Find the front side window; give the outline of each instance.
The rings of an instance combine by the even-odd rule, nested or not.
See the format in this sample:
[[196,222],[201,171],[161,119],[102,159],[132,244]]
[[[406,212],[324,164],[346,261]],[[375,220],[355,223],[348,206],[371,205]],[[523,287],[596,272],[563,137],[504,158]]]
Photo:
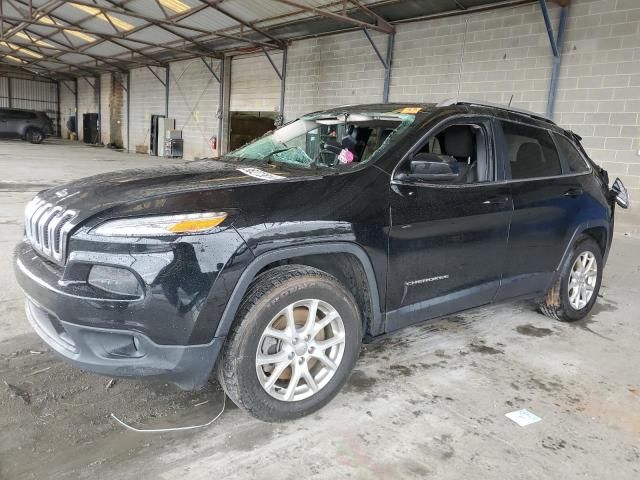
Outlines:
[[556,135],[559,152],[563,157],[569,170],[569,173],[584,173],[589,171],[589,168],[583,156],[574,145],[574,144],[565,137],[560,135]]
[[491,181],[493,177],[493,170],[487,140],[488,136],[485,127],[481,124],[468,123],[450,125],[429,136],[408,159],[399,166],[396,177],[400,180],[414,182],[431,183],[470,184]]
[[501,121],[506,144],[506,156],[510,166],[512,179],[525,179],[556,176],[562,174],[562,170],[559,156],[552,138],[548,131],[542,129],[516,123]]
[[375,113],[367,112],[348,111],[338,114],[328,112],[305,116],[278,129],[242,147],[223,156],[224,161],[243,161],[274,164],[282,164],[302,168],[310,168],[316,166],[337,168],[357,166],[374,159],[396,142],[401,133],[407,130],[414,121],[416,115],[393,112],[383,112]]

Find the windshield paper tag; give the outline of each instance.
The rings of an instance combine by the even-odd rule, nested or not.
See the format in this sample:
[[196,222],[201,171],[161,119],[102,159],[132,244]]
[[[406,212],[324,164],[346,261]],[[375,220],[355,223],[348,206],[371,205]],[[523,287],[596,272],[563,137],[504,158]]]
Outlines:
[[252,177],[264,180],[279,180],[284,178],[284,177],[266,172],[256,168],[240,168],[236,170]]

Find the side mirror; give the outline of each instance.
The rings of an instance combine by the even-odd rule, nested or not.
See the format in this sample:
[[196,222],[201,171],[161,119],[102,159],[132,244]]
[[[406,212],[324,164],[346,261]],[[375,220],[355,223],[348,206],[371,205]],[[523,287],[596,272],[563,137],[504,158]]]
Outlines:
[[433,181],[438,182],[455,180],[459,176],[459,172],[453,170],[458,166],[448,162],[449,157],[442,156],[434,154],[422,153],[415,156],[410,162],[410,172],[404,177],[410,180],[425,181]]
[[628,192],[622,181],[617,177],[611,188],[611,192],[614,197],[617,204],[622,208],[627,209],[630,205],[630,201]]

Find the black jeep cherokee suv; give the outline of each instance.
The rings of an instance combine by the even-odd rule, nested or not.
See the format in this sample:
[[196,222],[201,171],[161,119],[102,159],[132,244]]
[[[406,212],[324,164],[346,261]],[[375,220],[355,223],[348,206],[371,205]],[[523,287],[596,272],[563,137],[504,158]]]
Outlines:
[[307,115],[221,158],[149,170],[132,170],[95,176],[39,193],[26,208],[25,237],[15,254],[16,275],[27,297],[27,315],[37,333],[60,355],[83,369],[113,376],[163,377],[188,390],[203,386],[214,369],[231,400],[263,420],[286,420],[314,412],[337,394],[356,362],[362,340],[452,312],[516,297],[540,298],[542,312],[563,321],[582,319],[595,303],[612,237],[615,202],[627,206],[626,190],[618,180],[610,191],[606,172],[589,160],[576,135],[535,114],[504,107],[452,101],[437,105],[381,104],[343,107]]

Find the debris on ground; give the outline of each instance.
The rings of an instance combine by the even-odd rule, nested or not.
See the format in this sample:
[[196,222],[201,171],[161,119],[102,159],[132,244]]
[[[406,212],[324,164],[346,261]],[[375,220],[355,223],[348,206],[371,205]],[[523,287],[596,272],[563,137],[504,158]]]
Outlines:
[[115,378],[111,378],[107,383],[105,386],[105,390],[109,390],[111,388],[115,385],[117,381]]
[[517,411],[507,413],[505,416],[519,425],[523,427],[537,422],[541,421],[542,419],[536,415],[526,409],[522,409]]
[[10,384],[5,381],[3,381],[10,391],[13,398],[19,398],[23,400],[25,404],[30,404],[31,400],[30,396],[28,392],[14,385]]
[[51,366],[26,374],[26,376],[31,376],[36,375],[40,373],[42,373],[51,369]]

